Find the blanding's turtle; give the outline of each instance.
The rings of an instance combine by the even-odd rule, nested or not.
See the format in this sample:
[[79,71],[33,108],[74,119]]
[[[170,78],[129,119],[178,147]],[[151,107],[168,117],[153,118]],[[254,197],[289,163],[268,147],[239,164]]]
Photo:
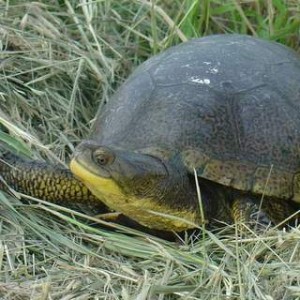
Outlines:
[[[248,219],[247,212],[252,203],[258,204],[274,223],[281,222],[299,209],[300,204],[300,60],[297,54],[283,45],[243,35],[228,35],[210,36],[185,42],[149,59],[139,67],[135,71],[119,89],[109,102],[105,104],[95,121],[91,135],[78,146],[70,165],[71,172],[85,185],[74,183],[70,187],[72,195],[82,196],[82,189],[88,194],[85,186],[92,192],[94,203],[105,203],[110,209],[118,211],[147,227],[157,229],[181,231],[214,219],[239,221]],[[40,197],[46,194],[44,180],[50,176],[45,166],[43,180],[36,179],[30,193],[40,190]],[[73,178],[64,171],[61,178],[54,181],[53,188],[57,185],[63,200],[65,192],[62,188]],[[21,174],[30,178],[31,171],[39,178],[39,168],[35,170],[34,163],[28,163],[29,170]],[[11,184],[19,175],[15,169],[14,177],[5,168],[3,177]],[[197,194],[195,173],[202,197]],[[24,179],[19,179],[19,190]],[[51,177],[56,176],[54,167]],[[18,161],[14,162],[18,170]]]

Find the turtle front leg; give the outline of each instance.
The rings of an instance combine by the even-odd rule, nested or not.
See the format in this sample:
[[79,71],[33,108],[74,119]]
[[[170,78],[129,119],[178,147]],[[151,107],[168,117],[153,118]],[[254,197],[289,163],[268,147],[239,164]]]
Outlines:
[[247,195],[239,195],[234,198],[232,203],[231,210],[232,218],[235,224],[250,223],[256,223],[255,227],[257,230],[256,225],[263,226],[259,229],[265,228],[269,225],[271,221],[273,221],[267,211],[263,209],[260,210],[259,207],[260,207],[258,199],[251,198]]
[[294,225],[295,222],[300,220],[300,205],[295,204],[290,201],[282,199],[270,198],[266,198],[263,202],[262,208],[264,212],[268,215],[272,222],[277,225],[279,224],[283,225],[287,223]]
[[[299,220],[300,220],[300,207],[295,204],[283,199],[269,198],[267,197],[262,200],[261,211],[258,212],[258,205],[259,199],[253,199],[244,195],[240,195],[235,197],[232,203],[231,210],[232,218],[236,224],[247,223],[257,220],[260,225],[267,226],[271,222],[276,225],[292,224]],[[256,219],[251,216],[256,212],[260,213]]]
[[250,199],[247,197],[243,195],[239,196],[236,196],[233,201],[232,203],[231,210],[232,218],[236,224],[247,223],[251,222],[251,215],[253,212],[254,202]]

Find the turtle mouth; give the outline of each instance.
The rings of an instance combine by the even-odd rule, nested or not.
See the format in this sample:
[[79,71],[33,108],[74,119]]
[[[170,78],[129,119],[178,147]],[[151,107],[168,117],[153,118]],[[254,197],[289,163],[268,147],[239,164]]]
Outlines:
[[169,171],[164,161],[158,157],[133,151],[129,151],[98,145],[88,141],[89,142],[83,142],[77,149],[71,162],[71,172],[74,165],[78,164],[91,173],[99,177],[113,180],[121,183],[123,181],[129,182],[136,179],[151,178],[163,179],[169,177]]
[[124,193],[116,183],[110,178],[99,177],[97,174],[91,172],[75,160],[73,159],[70,165],[71,170],[76,177],[85,184],[90,191],[101,201],[105,203],[110,209],[118,210],[118,206],[114,205],[117,199],[124,199]]
[[98,196],[118,195],[124,198],[133,196],[142,199],[146,196],[153,196],[157,197],[158,192],[169,179],[169,173],[166,164],[160,159],[156,157],[144,154],[97,145],[85,142],[78,147],[70,164],[70,169],[75,176],[93,191],[97,191]]
[[[95,176],[104,178],[108,179],[112,177],[109,171],[107,170],[105,165],[103,165],[95,164],[95,154],[94,156],[95,151],[93,151],[90,149],[86,149],[84,150],[80,150],[75,152],[73,159],[72,159],[70,164],[70,168],[74,175],[79,177],[80,178],[85,178],[85,177],[80,175],[83,171],[84,170]],[[85,175],[86,176],[86,172]]]

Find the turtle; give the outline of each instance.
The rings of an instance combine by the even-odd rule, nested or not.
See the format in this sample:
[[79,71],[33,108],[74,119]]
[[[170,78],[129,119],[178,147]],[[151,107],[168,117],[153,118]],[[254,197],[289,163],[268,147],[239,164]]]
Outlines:
[[[295,218],[299,216],[300,196],[300,61],[297,53],[281,44],[246,35],[232,34],[218,34],[194,39],[172,47],[142,63],[119,88],[109,101],[103,105],[95,120],[90,135],[79,144],[70,163],[70,170],[80,186],[74,185],[80,195],[83,187],[92,193],[93,203],[102,203],[111,210],[118,211],[148,228],[180,232],[214,221],[233,222],[248,221],[251,204],[258,205],[275,224],[280,223],[291,216]],[[9,176],[8,184],[13,183],[13,176]],[[35,170],[34,163],[29,163],[30,169]],[[37,182],[31,192],[38,188]]]

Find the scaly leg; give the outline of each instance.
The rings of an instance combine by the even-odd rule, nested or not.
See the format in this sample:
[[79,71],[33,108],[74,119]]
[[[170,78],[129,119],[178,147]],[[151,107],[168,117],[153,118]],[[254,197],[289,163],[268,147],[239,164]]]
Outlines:
[[87,187],[74,177],[70,170],[61,166],[39,161],[31,160],[27,160],[10,153],[2,156],[0,163],[0,174],[1,178],[0,183],[0,190],[7,192],[9,192],[10,188],[21,193],[50,202],[56,203],[71,208],[78,209],[81,211],[93,214],[101,213],[105,213],[109,211],[106,206],[87,189]]
[[[265,199],[262,206],[263,212],[264,210],[274,224],[278,224],[284,222],[286,219],[286,223],[291,223],[297,219],[299,220],[300,219],[300,215],[299,211],[295,216],[295,213],[300,210],[300,204],[298,208],[297,206],[296,208],[296,204],[294,205],[289,201],[284,199],[269,198]],[[290,216],[294,215],[293,217]]]

